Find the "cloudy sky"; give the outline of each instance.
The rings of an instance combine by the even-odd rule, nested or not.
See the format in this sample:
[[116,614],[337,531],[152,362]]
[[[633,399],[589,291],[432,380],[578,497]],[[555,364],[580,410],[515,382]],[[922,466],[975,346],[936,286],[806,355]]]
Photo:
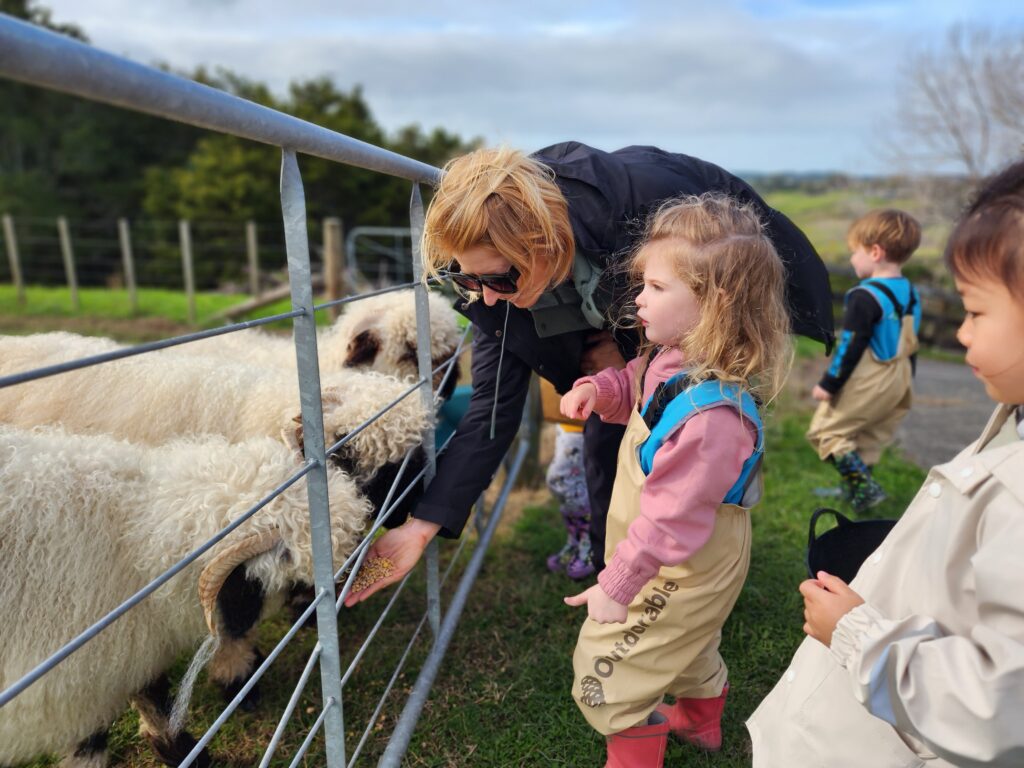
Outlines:
[[714,0],[550,1],[382,0],[145,0],[42,0],[58,21],[78,23],[95,45],[144,63],[162,61],[183,69],[223,66],[283,91],[289,81],[327,75],[344,88],[360,83],[379,122],[390,130],[414,122],[529,150],[571,137],[607,149],[640,143],[701,156],[736,171],[839,170],[858,173],[884,170],[875,145],[885,134],[899,95],[900,72],[910,52],[941,45],[949,25],[964,22],[1024,33],[1024,3],[1019,0]]

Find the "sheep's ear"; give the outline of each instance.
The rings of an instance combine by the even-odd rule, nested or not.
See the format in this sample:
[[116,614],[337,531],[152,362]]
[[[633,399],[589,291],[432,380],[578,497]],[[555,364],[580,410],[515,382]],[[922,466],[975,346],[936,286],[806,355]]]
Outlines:
[[303,428],[301,424],[301,418],[297,418],[293,420],[300,423],[295,428],[285,427],[281,432],[281,436],[286,445],[296,452],[300,457],[304,458]]
[[349,342],[344,365],[349,366],[357,366],[373,363],[380,349],[380,340],[373,331],[367,330],[359,333]]

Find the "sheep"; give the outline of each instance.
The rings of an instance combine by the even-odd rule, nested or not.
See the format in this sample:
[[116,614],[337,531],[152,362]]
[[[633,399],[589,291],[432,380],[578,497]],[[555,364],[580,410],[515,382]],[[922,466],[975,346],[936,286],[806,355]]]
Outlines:
[[[0,422],[25,428],[58,424],[77,434],[105,434],[143,444],[158,445],[175,437],[202,434],[219,434],[234,442],[260,436],[277,437],[297,453],[303,450],[302,429],[295,412],[299,397],[295,372],[191,355],[157,354],[145,354],[0,389]],[[397,476],[407,451],[414,451],[404,478],[411,479],[426,461],[418,446],[429,419],[420,398],[413,392],[330,457],[331,464],[348,472],[378,512]],[[340,371],[325,377],[322,395],[326,443],[332,445],[408,389],[408,384],[376,372]],[[118,348],[113,342],[65,333],[50,333],[19,337],[0,337],[0,375],[57,363]],[[230,634],[236,647],[229,655],[220,648],[209,675],[231,699],[262,659],[246,622]],[[390,511],[386,524],[393,527],[406,520],[422,490],[422,483]],[[309,596],[297,590],[292,609],[301,611]],[[261,693],[255,688],[245,700],[245,708],[255,708]],[[226,655],[244,662],[218,663]],[[249,602],[242,596],[237,609],[242,612]]]
[[[320,355],[322,369],[365,368],[405,378],[418,378],[417,349],[417,322],[415,310],[414,292],[410,289],[371,297],[349,305],[339,319],[323,336]],[[462,336],[455,311],[447,300],[439,294],[430,292],[429,299],[432,368],[436,369],[454,353]],[[457,369],[448,379],[453,389],[458,376]],[[440,374],[435,377],[434,385],[439,386]],[[441,396],[450,396],[450,390]]]
[[[193,434],[221,434],[233,442],[256,436],[280,436],[291,446],[301,450],[301,430],[293,423],[299,399],[295,372],[167,350],[118,360],[0,389],[0,422],[25,427],[59,423],[73,433],[106,434],[153,446],[172,438]],[[420,398],[412,393],[352,439],[333,460],[351,471],[361,483],[370,483],[381,468],[398,463],[420,440],[429,418]],[[375,372],[339,371],[324,377],[322,397],[326,440],[328,447],[407,390],[408,384]],[[58,363],[105,351],[114,342],[60,332],[0,338],[0,376]]]
[[[348,368],[363,368],[403,378],[418,378],[415,297],[412,288],[370,297],[348,304],[339,319],[318,336],[318,355],[322,375]],[[292,340],[254,330],[246,330],[202,340],[187,345],[191,353],[245,361],[263,366],[295,369],[295,352]],[[435,292],[428,292],[431,329],[431,350],[432,366],[435,370],[453,354],[462,336],[453,307],[445,297]],[[453,388],[458,377],[457,369],[448,379]],[[441,373],[434,380],[435,387],[441,383]]]
[[[256,438],[233,444],[218,436],[190,438],[151,448],[108,437],[73,435],[58,428],[21,429],[0,426],[0,614],[8,621],[0,649],[0,690],[10,686],[50,653],[229,524],[293,474],[301,463],[294,451],[272,438]],[[225,614],[232,604],[218,592],[233,580],[266,595],[278,594],[290,584],[312,582],[312,560],[306,488],[302,482],[292,485],[221,542],[0,710],[0,765],[13,765],[56,750],[69,753],[65,766],[105,766],[105,731],[131,698],[141,715],[141,729],[164,762],[175,766],[196,743],[187,733],[171,734],[167,727],[165,670],[176,657],[236,618]],[[343,471],[328,468],[333,558],[340,563],[356,546],[371,506]],[[205,753],[198,764],[209,765]]]

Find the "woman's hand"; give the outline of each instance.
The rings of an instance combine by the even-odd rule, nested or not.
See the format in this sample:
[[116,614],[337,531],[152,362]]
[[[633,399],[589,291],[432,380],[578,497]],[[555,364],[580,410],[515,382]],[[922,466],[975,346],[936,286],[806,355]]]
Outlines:
[[402,579],[416,564],[429,543],[441,527],[437,524],[411,517],[406,523],[382,535],[371,544],[366,560],[370,560],[380,557],[389,559],[395,568],[391,573],[357,593],[350,593],[344,601],[345,607],[351,607],[357,603],[366,599],[378,591]]
[[628,607],[616,601],[605,593],[598,583],[583,592],[574,596],[564,598],[564,602],[568,605],[576,607],[586,604],[588,609],[588,617],[600,623],[625,623],[627,616]]
[[819,571],[816,579],[810,579],[802,582],[799,588],[805,603],[803,632],[830,647],[833,633],[840,619],[850,611],[865,601],[842,580],[823,571]]
[[824,402],[830,401],[832,398],[832,394],[819,385],[815,385],[812,390],[811,395],[814,400]]
[[586,420],[592,412],[597,398],[597,390],[594,384],[586,382],[576,386],[562,397],[560,404],[560,410],[563,416],[571,419]]

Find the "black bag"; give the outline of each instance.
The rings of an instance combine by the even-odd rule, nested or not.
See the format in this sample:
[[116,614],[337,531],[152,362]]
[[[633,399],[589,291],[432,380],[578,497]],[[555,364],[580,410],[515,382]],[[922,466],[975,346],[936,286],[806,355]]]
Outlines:
[[[852,521],[834,509],[817,508],[810,519],[806,564],[810,577],[815,578],[818,571],[822,570],[838,577],[848,583],[853,579],[863,562],[883,541],[897,521],[890,519],[880,519]],[[816,535],[816,524],[823,514],[831,514],[835,519],[838,525],[820,535]]]

